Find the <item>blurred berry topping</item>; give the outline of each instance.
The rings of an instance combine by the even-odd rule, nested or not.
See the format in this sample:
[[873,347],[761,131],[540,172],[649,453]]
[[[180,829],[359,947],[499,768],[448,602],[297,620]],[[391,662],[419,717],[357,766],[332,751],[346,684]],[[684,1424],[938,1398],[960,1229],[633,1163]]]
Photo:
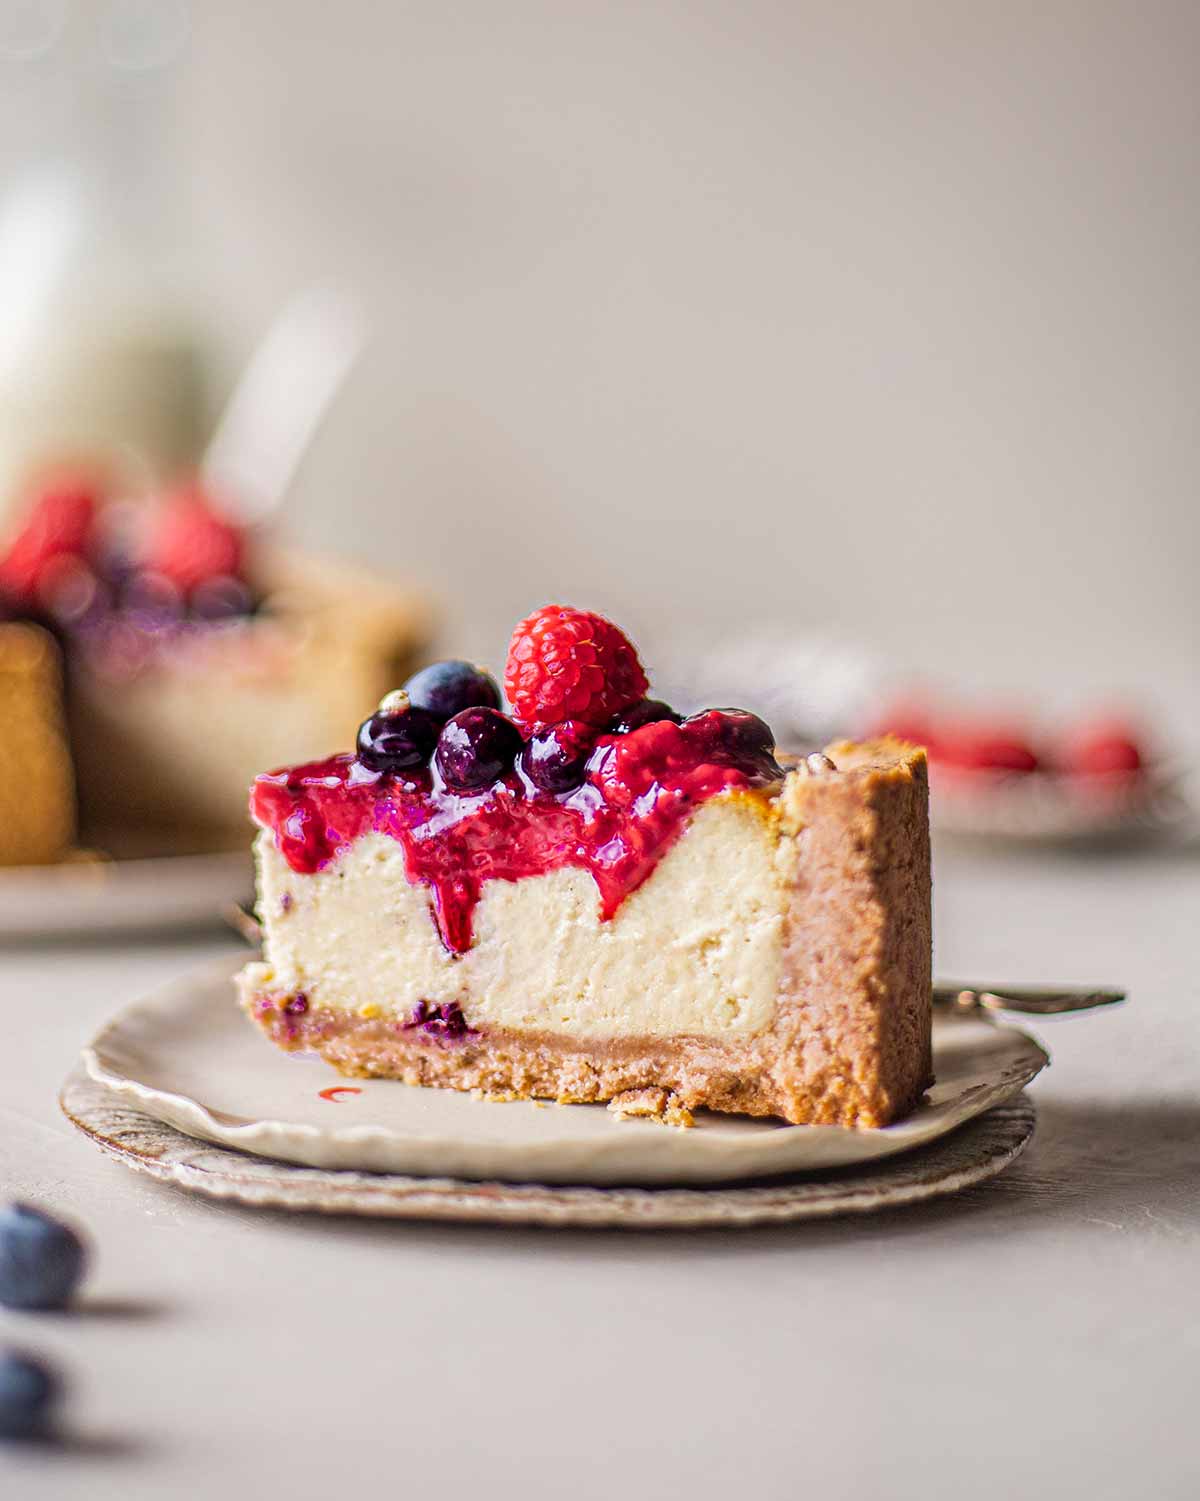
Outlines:
[[583,783],[588,758],[595,746],[598,735],[597,728],[577,720],[570,720],[552,726],[533,736],[522,753],[521,764],[530,781],[540,790],[554,794],[566,793]]
[[455,791],[469,791],[489,786],[510,770],[522,746],[521,735],[512,721],[493,708],[473,707],[461,711],[446,723],[438,740],[435,757],[437,767],[447,787]]
[[25,1204],[15,1203],[0,1212],[0,1303],[12,1308],[29,1309],[56,1309],[65,1306],[79,1285],[86,1262],[85,1248],[78,1235],[68,1226],[40,1210]]
[[493,677],[483,669],[463,660],[448,660],[431,664],[411,677],[404,686],[413,705],[434,715],[444,722],[468,707],[501,708],[501,697],[499,688]]
[[600,615],[553,604],[537,611],[517,626],[510,645],[505,672],[505,688],[516,721],[527,735],[567,720],[579,720],[600,727],[607,726],[616,714],[645,696],[648,682],[633,646],[617,627]]
[[186,603],[179,587],[170,579],[159,573],[145,570],[133,573],[125,581],[120,602],[123,609],[140,621],[149,622],[164,622],[182,618],[186,610]]
[[357,746],[359,760],[370,769],[379,772],[397,772],[424,765],[433,752],[441,726],[440,721],[426,710],[413,707],[405,690],[398,690],[384,698],[378,711],[364,722],[358,731]]
[[1039,765],[1038,757],[1030,745],[1018,735],[1001,727],[965,726],[942,728],[929,752],[941,764],[961,770],[981,770],[1021,774],[1036,772]]
[[180,490],[166,500],[152,532],[145,560],[148,569],[167,578],[187,595],[206,582],[222,577],[240,577],[244,553],[244,537],[241,529],[219,513],[212,501],[198,486],[192,485]]
[[196,619],[217,622],[245,617],[253,613],[255,604],[252,594],[245,583],[232,575],[217,575],[198,584],[192,592],[190,598],[191,615]]
[[49,1422],[60,1388],[59,1380],[46,1365],[33,1357],[14,1351],[0,1353],[0,1439],[30,1439],[45,1436],[49,1427]]
[[1132,730],[1122,722],[1114,721],[1085,726],[1066,739],[1059,756],[1061,769],[1070,774],[1083,775],[1127,775],[1139,772],[1145,764],[1143,752]]
[[622,734],[630,733],[646,724],[661,721],[669,721],[677,724],[681,722],[681,716],[677,714],[664,702],[652,699],[643,699],[623,710],[615,716],[609,727],[611,733]]
[[0,591],[16,604],[35,609],[41,602],[41,586],[52,565],[65,559],[85,557],[91,544],[96,510],[96,498],[92,488],[79,484],[66,484],[44,490],[0,561]]

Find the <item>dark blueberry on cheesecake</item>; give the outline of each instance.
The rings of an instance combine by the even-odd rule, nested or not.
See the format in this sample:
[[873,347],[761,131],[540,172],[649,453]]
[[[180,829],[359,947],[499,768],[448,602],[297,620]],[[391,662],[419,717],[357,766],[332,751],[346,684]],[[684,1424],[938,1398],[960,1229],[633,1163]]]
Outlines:
[[474,706],[457,713],[443,728],[437,744],[436,765],[446,785],[454,791],[465,792],[489,786],[510,771],[523,742],[514,724],[497,710]]
[[494,678],[482,668],[461,660],[449,660],[435,663],[421,670],[407,681],[405,689],[413,706],[425,710],[443,722],[453,717],[464,709],[478,707],[497,709],[501,707],[500,691]]

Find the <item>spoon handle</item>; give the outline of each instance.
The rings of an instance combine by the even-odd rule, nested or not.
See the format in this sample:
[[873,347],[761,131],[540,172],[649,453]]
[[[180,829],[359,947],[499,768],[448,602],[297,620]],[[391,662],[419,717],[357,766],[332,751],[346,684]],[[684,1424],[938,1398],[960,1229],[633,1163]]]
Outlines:
[[934,984],[933,999],[935,1007],[963,1012],[978,1010],[989,1012],[1005,1011],[1030,1015],[1055,1015],[1104,1007],[1124,1001],[1127,993],[1114,989],[1078,989],[1023,986],[963,986],[952,984]]

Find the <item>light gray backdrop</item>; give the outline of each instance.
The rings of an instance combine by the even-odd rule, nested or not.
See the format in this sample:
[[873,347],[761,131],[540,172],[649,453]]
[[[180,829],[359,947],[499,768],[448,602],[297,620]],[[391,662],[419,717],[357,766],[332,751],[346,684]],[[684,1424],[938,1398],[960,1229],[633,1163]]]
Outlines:
[[608,0],[483,0],[323,3],[197,4],[191,52],[179,84],[180,158],[223,351],[232,365],[287,290],[329,272],[351,275],[370,295],[380,338],[306,467],[294,505],[297,528],[429,583],[449,596],[457,642],[494,660],[516,615],[552,596],[601,605],[647,635],[746,618],[826,625],[889,647],[902,659],[1013,689],[1027,681],[1077,693],[1108,682],[1192,716],[1200,613],[1197,601],[1197,293],[1200,7],[1189,3],[770,3],[619,4]]

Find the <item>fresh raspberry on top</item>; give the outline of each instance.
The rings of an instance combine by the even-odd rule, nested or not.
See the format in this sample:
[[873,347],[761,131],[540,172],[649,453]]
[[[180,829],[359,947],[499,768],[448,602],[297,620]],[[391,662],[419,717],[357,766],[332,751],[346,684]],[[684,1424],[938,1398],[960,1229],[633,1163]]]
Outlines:
[[39,600],[42,582],[61,560],[85,556],[91,543],[97,499],[92,488],[81,483],[66,482],[45,490],[38,499],[23,526],[0,561],[0,591],[15,604],[32,608]]
[[199,486],[191,485],[178,491],[166,500],[153,530],[144,563],[147,569],[167,578],[186,594],[217,577],[239,577],[245,552],[243,531],[219,513],[211,499]]
[[537,611],[517,626],[510,645],[505,672],[505,687],[514,718],[527,736],[569,719],[604,728],[618,712],[644,697],[649,683],[632,644],[619,628],[599,614],[551,604]]

